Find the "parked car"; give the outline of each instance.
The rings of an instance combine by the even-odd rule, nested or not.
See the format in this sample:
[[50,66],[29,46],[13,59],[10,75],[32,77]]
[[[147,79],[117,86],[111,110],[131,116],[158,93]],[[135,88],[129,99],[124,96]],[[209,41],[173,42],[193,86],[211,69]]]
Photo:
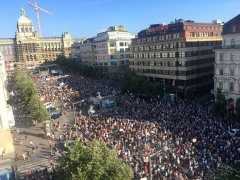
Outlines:
[[88,115],[91,117],[98,117],[98,113],[93,109],[91,107],[88,111]]
[[51,119],[56,119],[60,117],[61,116],[59,112],[58,112],[56,108],[51,108],[53,107],[47,109],[47,110],[50,114],[51,115]]

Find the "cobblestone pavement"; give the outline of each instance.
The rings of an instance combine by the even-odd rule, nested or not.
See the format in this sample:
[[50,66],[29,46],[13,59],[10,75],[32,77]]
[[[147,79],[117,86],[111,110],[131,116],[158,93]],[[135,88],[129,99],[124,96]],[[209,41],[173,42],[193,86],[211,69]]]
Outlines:
[[[22,179],[24,175],[31,171],[38,169],[44,169],[46,166],[49,170],[50,168],[51,159],[56,165],[56,157],[51,157],[50,155],[51,149],[49,145],[49,141],[54,147],[55,145],[59,149],[63,149],[63,143],[57,140],[49,140],[45,138],[44,131],[42,127],[44,123],[37,123],[36,125],[31,122],[28,118],[21,117],[17,114],[20,118],[20,120],[16,121],[16,127],[12,128],[14,143],[15,152],[18,156],[18,160],[12,157],[12,165],[17,175],[18,179]],[[73,122],[73,112],[67,109],[67,114],[55,120],[55,122],[60,122],[61,127],[64,123],[68,122],[69,124]],[[36,143],[38,143],[38,149],[35,150],[35,153],[33,153],[32,148],[29,142],[32,142],[33,146],[36,147]],[[30,155],[30,158],[24,160],[24,155],[27,156],[27,151]],[[63,133],[64,129],[59,130],[59,134]],[[19,129],[19,133],[15,132],[17,127]]]

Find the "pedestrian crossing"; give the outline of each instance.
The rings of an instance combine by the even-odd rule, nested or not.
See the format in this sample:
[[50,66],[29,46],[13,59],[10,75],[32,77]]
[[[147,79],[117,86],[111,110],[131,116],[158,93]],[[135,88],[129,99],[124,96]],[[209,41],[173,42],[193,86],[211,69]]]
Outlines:
[[[49,169],[51,167],[50,164],[52,159],[45,157],[30,156],[32,157],[28,160],[24,160],[20,159],[19,160],[12,163],[12,165],[15,169],[17,178],[18,179],[20,180],[24,178],[25,175],[29,172],[39,170],[44,170],[45,168]],[[54,164],[56,164],[55,159],[53,159]]]

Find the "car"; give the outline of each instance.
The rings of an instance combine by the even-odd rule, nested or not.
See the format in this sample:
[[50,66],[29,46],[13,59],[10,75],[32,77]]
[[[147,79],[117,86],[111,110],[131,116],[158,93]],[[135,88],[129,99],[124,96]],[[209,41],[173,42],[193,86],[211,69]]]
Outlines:
[[50,107],[54,107],[53,106],[51,102],[46,102],[48,103],[44,103],[44,107],[47,109],[52,108]]
[[60,117],[61,116],[59,112],[58,112],[56,108],[48,108],[47,110],[51,116],[51,119],[56,119]]
[[91,107],[88,111],[88,115],[91,117],[98,117],[98,113],[93,109]]

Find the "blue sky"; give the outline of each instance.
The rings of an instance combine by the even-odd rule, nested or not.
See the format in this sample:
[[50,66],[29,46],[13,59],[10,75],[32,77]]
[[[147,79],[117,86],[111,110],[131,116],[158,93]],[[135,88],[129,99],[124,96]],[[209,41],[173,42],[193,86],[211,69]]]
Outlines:
[[[219,19],[226,22],[239,14],[240,0],[203,0],[199,1],[195,0],[37,0],[38,5],[42,8],[54,13],[50,15],[40,11],[40,17],[42,33],[43,37],[52,37],[54,34],[59,37],[65,28],[71,33],[74,38],[86,37],[88,38],[94,36],[103,29],[113,25],[122,25],[126,27],[129,32],[136,34],[141,30],[147,28],[150,24],[163,23],[168,23],[176,19],[192,20],[196,22],[210,22],[215,19]],[[24,8],[28,17],[33,21],[35,30],[37,30],[37,25],[35,12],[34,8],[29,6],[28,2],[34,3],[34,0],[1,0],[0,12],[0,21],[2,25],[0,32],[0,38],[11,38],[15,36],[17,21],[20,16],[20,7]]]

